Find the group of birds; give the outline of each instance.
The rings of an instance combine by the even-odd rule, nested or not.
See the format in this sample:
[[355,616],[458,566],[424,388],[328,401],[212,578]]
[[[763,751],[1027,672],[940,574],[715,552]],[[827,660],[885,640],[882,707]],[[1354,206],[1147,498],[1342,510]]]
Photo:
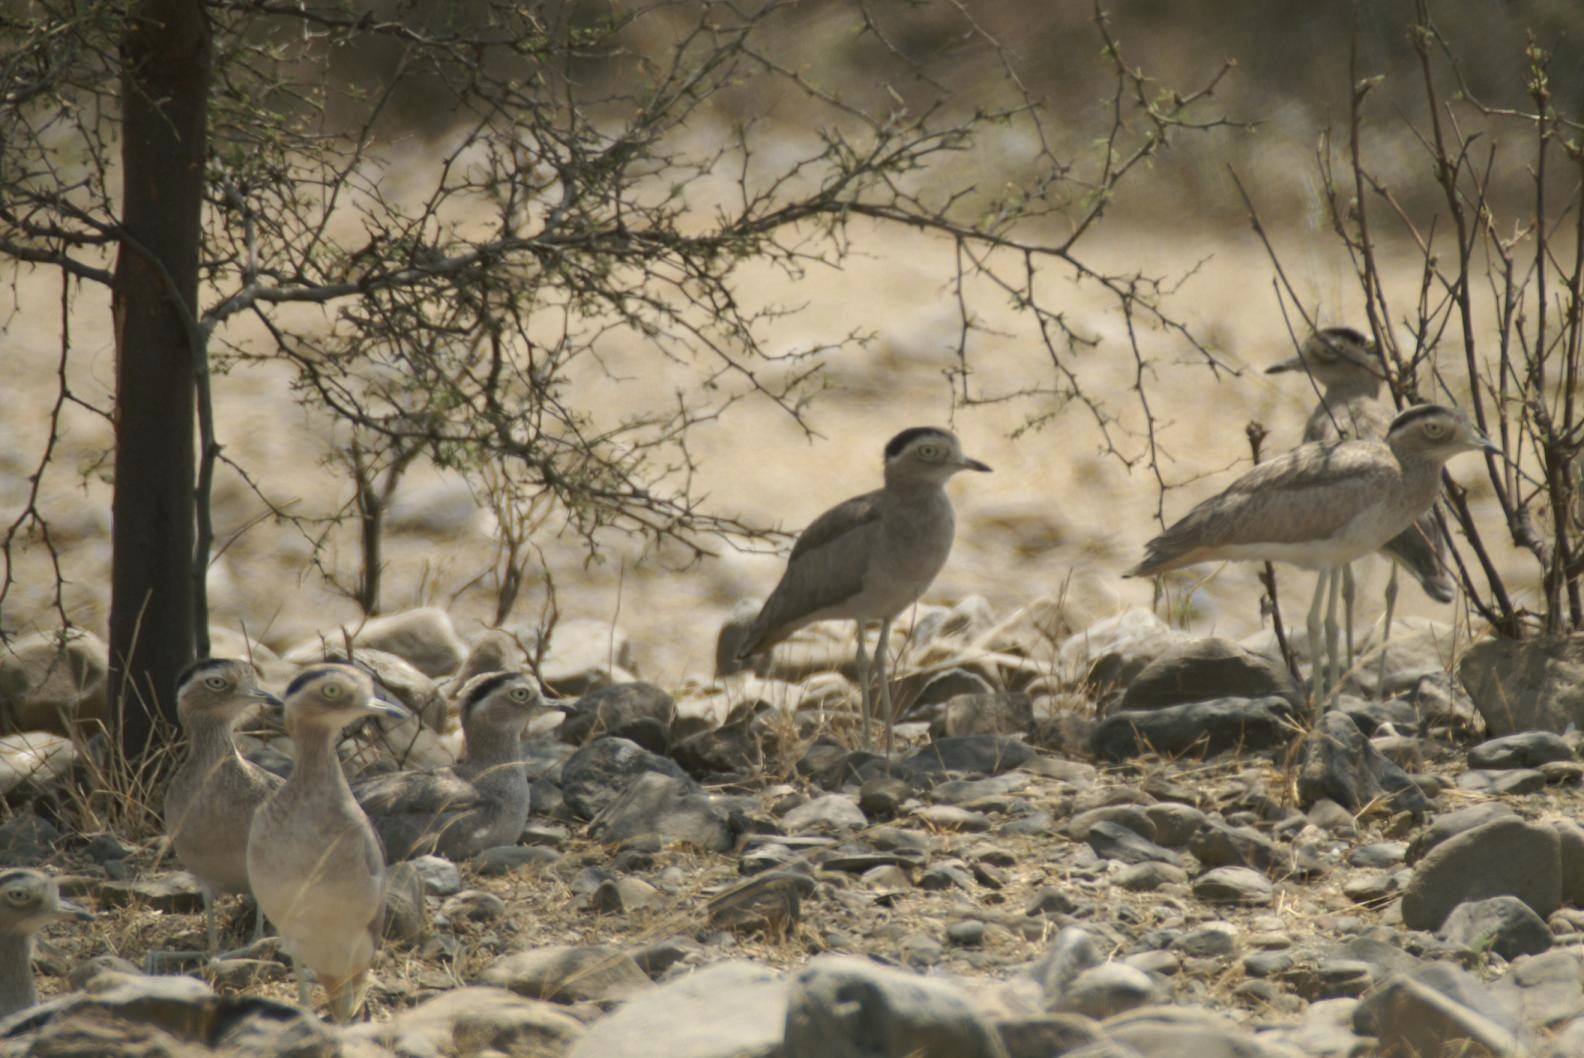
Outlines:
[[[1380,396],[1387,369],[1374,343],[1349,327],[1318,330],[1301,345],[1297,356],[1268,368],[1270,372],[1307,370],[1321,394],[1306,427],[1303,444],[1252,469],[1148,542],[1145,559],[1123,576],[1153,576],[1204,562],[1227,560],[1280,561],[1321,572],[1307,622],[1316,692],[1337,687],[1342,660],[1336,611],[1339,592],[1346,602],[1347,667],[1354,665],[1352,562],[1380,550],[1410,570],[1433,600],[1450,602],[1455,588],[1444,567],[1444,546],[1433,510],[1446,462],[1463,451],[1501,451],[1453,409],[1422,403],[1395,414]],[[893,709],[885,673],[891,622],[929,588],[950,554],[956,522],[944,485],[961,470],[987,472],[992,468],[965,455],[957,438],[947,430],[917,426],[895,435],[884,448],[884,486],[848,500],[818,516],[796,540],[782,577],[739,641],[734,660],[741,666],[808,623],[851,619],[856,625],[863,743],[868,748],[876,684],[888,756],[893,747]],[[872,670],[864,632],[872,621],[880,625]],[[1384,628],[1388,633],[1397,590],[1394,563]],[[1380,651],[1381,680],[1385,672],[1384,645]]]
[[[433,852],[461,861],[491,846],[514,843],[521,834],[529,811],[529,781],[521,765],[522,743],[531,721],[547,706],[536,682],[524,673],[498,672],[477,676],[462,688],[459,713],[466,749],[454,768],[388,772],[349,783],[336,748],[344,729],[365,718],[407,719],[407,709],[379,697],[372,677],[354,664],[329,663],[312,666],[295,675],[281,701],[262,688],[250,661],[207,658],[190,666],[177,683],[178,712],[190,739],[190,751],[168,786],[163,815],[174,855],[203,887],[210,955],[219,950],[212,900],[216,894],[252,893],[262,918],[272,922],[293,959],[301,1003],[310,1003],[307,969],[325,990],[331,1017],[347,1021],[360,1005],[381,933],[386,863]],[[235,741],[236,724],[262,703],[279,707],[295,752],[291,773],[284,779],[241,756]]]
[[[280,699],[263,688],[250,661],[206,658],[191,665],[178,680],[177,707],[191,747],[168,789],[163,814],[174,854],[203,887],[209,954],[220,950],[212,900],[219,894],[252,893],[262,919],[272,922],[293,959],[302,1003],[311,1000],[306,968],[325,989],[331,1017],[346,1021],[360,1006],[379,939],[386,864],[431,851],[462,860],[490,846],[515,843],[527,821],[530,785],[520,760],[529,724],[548,704],[532,677],[508,671],[475,676],[461,690],[459,714],[467,749],[452,769],[392,772],[348,782],[336,749],[344,729],[365,718],[407,719],[405,708],[380,698],[369,674],[352,663],[318,663],[296,674]],[[1297,357],[1270,367],[1271,372],[1306,370],[1322,391],[1301,446],[1260,464],[1148,542],[1145,559],[1124,576],[1147,576],[1217,560],[1276,560],[1323,571],[1307,619],[1317,687],[1336,685],[1339,647],[1336,609],[1339,592],[1348,604],[1348,664],[1352,665],[1350,562],[1381,550],[1411,571],[1431,597],[1445,602],[1454,594],[1433,509],[1445,463],[1461,451],[1500,451],[1451,408],[1421,403],[1392,416],[1379,398],[1385,368],[1372,343],[1350,328],[1328,328],[1305,340]],[[814,520],[797,539],[781,579],[740,638],[735,657],[745,663],[808,623],[839,619],[855,621],[864,746],[878,701],[888,756],[893,748],[893,711],[886,673],[890,623],[928,589],[951,553],[955,521],[945,484],[961,471],[990,472],[945,429],[917,426],[895,435],[884,448],[884,486],[841,503]],[[0,1017],[35,1002],[29,962],[33,932],[50,920],[88,916],[38,870],[0,870]],[[234,737],[238,722],[262,704],[280,709],[296,755],[285,779],[242,757]],[[864,638],[869,622],[881,625],[872,667]],[[1395,576],[1387,595],[1387,622],[1395,599]]]

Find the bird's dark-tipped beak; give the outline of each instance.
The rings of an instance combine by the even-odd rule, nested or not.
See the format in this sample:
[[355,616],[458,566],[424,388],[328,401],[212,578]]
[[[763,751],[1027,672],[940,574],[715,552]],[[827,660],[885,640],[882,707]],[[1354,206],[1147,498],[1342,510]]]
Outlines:
[[61,898],[58,902],[57,912],[63,920],[67,918],[79,921],[91,921],[94,917],[92,912],[72,901]]
[[1265,369],[1265,373],[1270,374],[1304,370],[1304,363],[1301,356],[1294,356],[1286,360],[1270,365]]
[[964,469],[986,473],[993,472],[990,466],[980,461],[966,457],[964,457],[961,464]]
[[284,703],[278,696],[261,688],[256,688],[251,692],[250,696],[270,707],[272,712],[278,712],[284,708]]
[[398,703],[377,697],[373,697],[366,707],[368,712],[374,715],[396,720],[405,720],[410,718],[413,714],[405,707]]
[[1503,454],[1503,450],[1489,438],[1477,433],[1476,437],[1482,450],[1489,454],[1499,456]]

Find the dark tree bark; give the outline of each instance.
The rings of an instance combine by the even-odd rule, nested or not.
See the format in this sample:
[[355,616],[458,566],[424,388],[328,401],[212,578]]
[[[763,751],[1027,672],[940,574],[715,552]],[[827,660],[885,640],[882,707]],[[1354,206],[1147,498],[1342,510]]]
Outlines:
[[210,65],[210,26],[200,0],[133,0],[122,42],[123,166],[123,233],[112,284],[117,350],[116,451],[113,508],[113,574],[110,631],[111,674],[123,747],[131,759],[143,755],[160,715],[174,721],[174,681],[193,651],[193,597],[190,575],[194,541],[194,442],[195,318]]

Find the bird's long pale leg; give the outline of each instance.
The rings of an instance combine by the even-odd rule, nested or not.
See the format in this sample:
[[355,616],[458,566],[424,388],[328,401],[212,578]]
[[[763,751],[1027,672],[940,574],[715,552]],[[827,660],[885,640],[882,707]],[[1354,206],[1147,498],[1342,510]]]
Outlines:
[[888,646],[891,623],[890,618],[882,618],[875,654],[878,677],[880,704],[885,724],[885,753],[888,760],[893,755],[893,729],[895,720],[889,686],[887,667]]
[[293,971],[297,981],[299,1005],[306,1009],[312,1009],[312,987],[309,981],[308,970],[294,953],[292,957]]
[[1324,567],[1318,574],[1313,598],[1306,622],[1310,659],[1310,669],[1312,690],[1317,710],[1323,693],[1323,647],[1321,617],[1322,605],[1333,569]]
[[1342,579],[1341,588],[1344,607],[1344,626],[1347,668],[1351,670],[1355,662],[1354,621],[1354,606],[1356,594],[1356,588],[1352,563],[1342,566],[1341,575]]
[[219,942],[214,903],[214,896],[208,886],[204,885],[201,890],[206,920],[207,944],[207,953],[212,956],[219,952]]
[[1398,590],[1398,564],[1392,561],[1390,574],[1385,593],[1385,616],[1379,648],[1380,655],[1378,665],[1377,694],[1382,701],[1386,700],[1387,647],[1391,634],[1391,630]]
[[872,748],[870,729],[871,713],[869,660],[866,652],[863,621],[856,621],[857,652],[856,658],[861,699],[861,728],[862,746],[866,751]]
[[261,905],[258,905],[255,901],[255,923],[251,943],[257,943],[264,936],[266,925],[266,917]]
[[1329,585],[1327,606],[1325,618],[1327,693],[1333,693],[1339,684],[1339,655],[1340,639],[1337,618],[1337,607],[1342,577],[1340,570],[1333,569]]

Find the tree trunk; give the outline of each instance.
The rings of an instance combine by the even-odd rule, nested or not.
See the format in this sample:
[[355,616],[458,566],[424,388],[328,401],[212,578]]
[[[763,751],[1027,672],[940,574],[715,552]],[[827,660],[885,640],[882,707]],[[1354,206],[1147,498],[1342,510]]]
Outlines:
[[123,239],[112,280],[117,352],[116,443],[110,631],[111,677],[122,746],[132,760],[142,756],[161,716],[174,721],[174,682],[192,653],[193,597],[190,577],[194,540],[194,440],[195,318],[210,65],[210,29],[201,0],[132,0],[122,42],[123,168]]

